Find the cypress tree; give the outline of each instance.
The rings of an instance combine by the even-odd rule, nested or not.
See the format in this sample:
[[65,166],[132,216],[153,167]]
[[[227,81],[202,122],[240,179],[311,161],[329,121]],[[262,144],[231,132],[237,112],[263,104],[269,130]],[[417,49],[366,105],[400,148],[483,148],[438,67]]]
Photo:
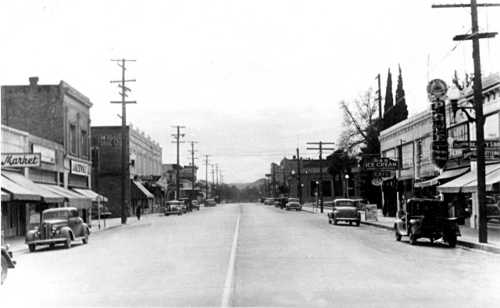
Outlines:
[[405,92],[403,88],[403,84],[401,68],[398,64],[399,72],[397,84],[396,95],[395,112],[396,110],[395,119],[395,124],[408,118],[408,110],[405,99]]
[[393,107],[393,103],[392,84],[392,78],[391,73],[389,68],[388,71],[386,86],[385,98],[384,109],[384,115],[389,112],[389,110]]

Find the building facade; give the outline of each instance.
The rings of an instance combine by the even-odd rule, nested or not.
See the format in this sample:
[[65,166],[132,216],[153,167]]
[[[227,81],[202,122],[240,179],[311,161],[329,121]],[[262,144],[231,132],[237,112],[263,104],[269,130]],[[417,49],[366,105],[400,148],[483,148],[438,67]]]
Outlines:
[[[161,187],[153,189],[155,183],[160,179],[162,174],[161,163],[162,150],[158,143],[135,128],[127,126],[127,134],[126,157],[128,157],[128,163],[130,179],[126,183],[125,195],[126,199],[126,212],[128,216],[139,206],[149,211],[154,211],[161,203],[163,193]],[[114,217],[121,216],[121,210],[122,172],[121,159],[122,147],[121,126],[95,126],[91,128],[92,138],[91,142],[92,150],[92,165],[93,183],[95,190],[108,197],[108,207]],[[145,188],[150,185],[150,189]]]

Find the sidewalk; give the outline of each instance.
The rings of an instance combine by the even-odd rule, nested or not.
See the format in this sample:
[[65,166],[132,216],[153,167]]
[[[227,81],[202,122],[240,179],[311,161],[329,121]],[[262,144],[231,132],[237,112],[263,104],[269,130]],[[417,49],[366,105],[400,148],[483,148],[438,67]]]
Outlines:
[[[465,247],[477,249],[495,253],[500,253],[500,225],[494,224],[488,224],[488,244],[479,243],[478,238],[478,230],[464,226],[460,226],[461,236],[457,239],[457,244]],[[379,215],[376,221],[361,221],[362,224],[368,225],[393,231],[394,229],[394,222],[395,218],[391,217],[386,217]],[[313,213],[320,213],[319,209],[313,210],[312,204],[303,204],[303,210]],[[328,208],[324,208],[324,215],[332,210]]]
[[[109,230],[123,226],[133,225],[139,222],[135,216],[131,216],[127,218],[127,224],[122,226],[120,217],[105,219],[107,220],[101,219],[101,227],[99,230],[98,224],[98,220],[92,220],[91,225],[91,235],[100,232]],[[25,236],[18,236],[14,237],[4,238],[5,243],[9,244],[10,248],[14,255],[14,256],[27,253],[28,251],[27,245],[25,243]],[[152,213],[141,216],[141,220],[146,219],[150,216],[154,215],[158,215],[158,213]]]

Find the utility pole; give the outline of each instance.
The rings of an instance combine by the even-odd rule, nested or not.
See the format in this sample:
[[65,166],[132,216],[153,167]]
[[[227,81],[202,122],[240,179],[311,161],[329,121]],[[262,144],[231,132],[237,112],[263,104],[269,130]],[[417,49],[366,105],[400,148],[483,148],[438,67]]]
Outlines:
[[212,197],[214,194],[215,178],[215,173],[214,168],[216,164],[211,164],[211,168],[212,182],[211,189],[212,187],[211,191]]
[[208,157],[211,155],[206,154],[205,157],[205,194],[205,199],[208,199],[208,167]]
[[215,194],[218,200],[219,183],[219,168],[217,163],[216,166],[216,181],[215,190]]
[[297,166],[298,185],[297,190],[298,191],[299,203],[302,204],[302,192],[301,173],[301,159],[299,153],[299,148],[296,148]]
[[378,82],[377,98],[378,102],[379,116],[379,120],[382,120],[383,116],[382,108],[382,104],[381,87],[381,78],[380,73],[378,73],[376,78]]
[[192,184],[191,197],[190,208],[191,210],[192,200],[196,199],[195,198],[195,158],[194,154],[195,154],[194,144],[199,143],[195,141],[192,141],[190,142],[191,146],[191,158],[192,176]]
[[472,40],[474,69],[473,93],[475,114],[476,128],[477,182],[477,190],[479,206],[479,226],[478,239],[480,243],[487,243],[487,221],[485,171],[484,142],[484,122],[483,107],[482,88],[479,39],[488,38],[492,38],[496,36],[497,32],[486,32],[480,33],[478,29],[478,20],[477,7],[500,7],[500,3],[485,3],[477,4],[477,0],[471,0],[470,4],[454,4],[432,5],[432,8],[462,8],[466,7],[471,9],[471,34],[457,35],[452,39],[456,41]]
[[121,80],[112,80],[111,83],[118,83],[118,87],[122,90],[118,93],[121,95],[121,101],[111,101],[111,103],[122,104],[122,112],[121,117],[122,121],[121,134],[121,224],[126,224],[129,208],[128,199],[126,194],[130,179],[129,161],[128,152],[128,138],[126,119],[126,104],[136,104],[136,101],[126,101],[127,93],[132,90],[126,86],[126,83],[137,81],[134,79],[125,79],[126,63],[129,62],[134,62],[137,60],[125,59],[113,59],[110,61],[116,62],[122,68],[122,76]]
[[333,151],[335,149],[331,148],[324,148],[323,145],[333,145],[336,143],[330,142],[324,142],[321,141],[317,142],[309,142],[306,144],[313,145],[318,145],[318,148],[307,148],[307,150],[319,150],[319,160],[320,178],[318,190],[319,191],[320,205],[320,211],[322,214],[324,210],[323,193],[323,180],[322,159],[322,155],[324,150],[329,150]]
[[180,141],[180,138],[184,137],[186,135],[180,132],[180,130],[184,128],[185,128],[185,126],[175,125],[177,126],[172,126],[177,129],[176,130],[176,134],[172,134],[175,140],[171,143],[176,143],[177,151],[177,157],[176,178],[176,200],[180,200],[180,148],[180,143],[184,143],[184,141]]

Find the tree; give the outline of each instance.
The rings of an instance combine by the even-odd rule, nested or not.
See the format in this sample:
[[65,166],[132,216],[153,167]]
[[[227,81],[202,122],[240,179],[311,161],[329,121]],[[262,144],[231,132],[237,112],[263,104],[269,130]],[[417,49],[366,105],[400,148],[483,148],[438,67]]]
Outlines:
[[403,88],[403,82],[401,68],[402,67],[398,66],[399,70],[396,93],[396,103],[394,107],[395,107],[394,118],[396,122],[393,125],[402,121],[408,118],[408,111],[405,99],[405,92]]
[[393,108],[393,103],[392,84],[392,76],[389,68],[388,71],[386,86],[385,98],[384,109],[384,119],[386,114]]
[[377,115],[378,105],[373,96],[373,92],[370,88],[362,94],[356,99],[351,102],[343,101],[340,102],[340,107],[344,116],[343,126],[344,130],[342,131],[338,142],[339,148],[342,148],[351,153],[373,143],[378,143],[378,122],[376,119]]

